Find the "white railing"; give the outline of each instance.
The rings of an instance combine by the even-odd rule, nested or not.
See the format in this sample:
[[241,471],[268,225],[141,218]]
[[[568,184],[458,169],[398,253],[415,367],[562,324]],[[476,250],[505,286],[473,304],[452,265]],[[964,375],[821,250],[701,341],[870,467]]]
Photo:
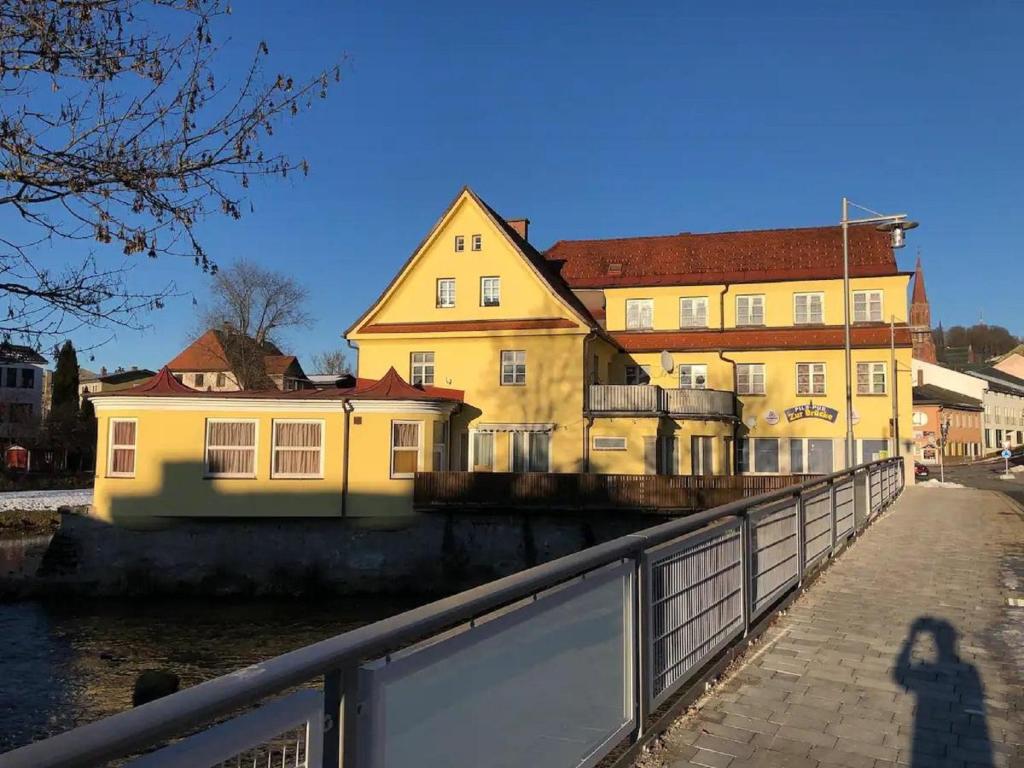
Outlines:
[[589,390],[588,411],[592,413],[654,414],[680,416],[691,416],[735,417],[737,413],[735,394],[729,391],[705,389],[665,389],[656,385],[590,385]]
[[[897,497],[903,486],[903,461],[886,459],[736,502],[628,535],[307,647],[0,756],[0,768],[78,768],[135,756],[131,768],[283,765],[287,768],[379,768],[383,766],[476,767],[486,762],[556,768],[592,767],[614,750],[631,743],[621,760],[628,758],[687,698],[681,694],[717,674],[744,637],[756,632],[806,578]],[[322,687],[280,694],[321,678]],[[651,714],[675,695],[675,703],[656,716]]]

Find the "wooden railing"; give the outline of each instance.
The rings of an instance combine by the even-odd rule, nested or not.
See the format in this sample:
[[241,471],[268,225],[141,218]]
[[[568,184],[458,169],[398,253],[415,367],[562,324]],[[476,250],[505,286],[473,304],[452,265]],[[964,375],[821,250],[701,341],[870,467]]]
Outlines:
[[588,411],[595,414],[611,414],[615,413],[684,416],[738,417],[734,392],[708,389],[665,389],[656,385],[590,385]]
[[416,473],[414,485],[414,506],[420,510],[447,508],[567,510],[612,510],[616,509],[682,511],[705,509],[761,493],[777,490],[812,479],[814,475],[764,475],[718,476],[590,474],[556,473],[429,472]]

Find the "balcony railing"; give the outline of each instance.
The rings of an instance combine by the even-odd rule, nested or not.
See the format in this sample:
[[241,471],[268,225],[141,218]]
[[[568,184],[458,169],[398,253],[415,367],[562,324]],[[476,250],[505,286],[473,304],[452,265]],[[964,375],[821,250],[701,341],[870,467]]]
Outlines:
[[596,414],[611,414],[615,413],[730,418],[738,418],[737,401],[734,392],[708,389],[665,389],[656,385],[590,385],[589,390],[589,412]]

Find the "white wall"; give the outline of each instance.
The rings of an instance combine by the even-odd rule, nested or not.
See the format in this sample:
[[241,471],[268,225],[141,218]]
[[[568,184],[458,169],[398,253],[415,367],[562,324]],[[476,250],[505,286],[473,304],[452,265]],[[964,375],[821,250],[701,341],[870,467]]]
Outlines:
[[987,382],[979,378],[915,358],[912,362],[913,385],[917,386],[922,383],[936,386],[980,400],[984,400],[984,395],[987,390]]

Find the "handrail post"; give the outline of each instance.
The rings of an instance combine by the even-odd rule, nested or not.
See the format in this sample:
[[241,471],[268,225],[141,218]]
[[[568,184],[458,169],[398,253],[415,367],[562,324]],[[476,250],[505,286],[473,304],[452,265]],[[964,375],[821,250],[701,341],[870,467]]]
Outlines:
[[342,716],[341,739],[342,748],[340,768],[355,768],[358,760],[358,735],[359,725],[358,721],[359,709],[358,698],[359,694],[358,675],[358,666],[350,666],[345,669],[342,675],[343,691],[341,706]]
[[651,637],[650,614],[651,586],[648,580],[644,546],[642,542],[636,551],[634,576],[636,585],[633,594],[635,603],[634,607],[633,656],[636,683],[634,689],[637,698],[635,710],[637,714],[637,720],[634,736],[634,742],[640,741],[645,731],[645,722],[649,715],[649,702],[651,698],[649,689],[651,661],[648,642]]
[[830,550],[830,556],[835,554],[837,539],[837,520],[836,497],[836,491],[834,482],[831,479],[828,484],[829,490],[830,524],[830,537],[831,541]]
[[[324,674],[323,689],[323,716],[322,739],[322,768],[328,768],[340,768],[341,747],[342,689],[342,675],[341,670],[331,670]],[[308,766],[308,768],[321,768],[320,766]]]
[[802,491],[797,494],[796,528],[798,555],[798,587],[802,587],[806,565],[806,516],[805,501],[803,492]]
[[741,512],[740,523],[741,545],[741,563],[742,585],[741,589],[743,620],[744,629],[743,636],[746,637],[750,632],[753,598],[752,539],[751,533],[750,510],[749,508]]

